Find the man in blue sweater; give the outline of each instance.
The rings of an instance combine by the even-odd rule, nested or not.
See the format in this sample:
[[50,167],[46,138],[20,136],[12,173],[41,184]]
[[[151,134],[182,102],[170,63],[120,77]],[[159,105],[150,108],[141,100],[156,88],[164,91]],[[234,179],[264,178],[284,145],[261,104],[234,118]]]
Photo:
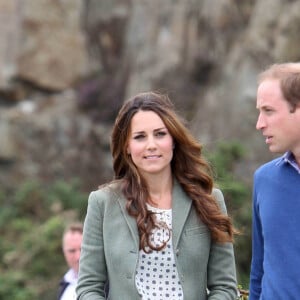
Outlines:
[[300,299],[300,63],[274,64],[259,75],[257,95],[257,108],[259,112],[256,128],[261,131],[271,152],[276,153],[284,153],[282,156],[263,165],[254,173],[253,200],[253,219],[252,258],[250,280],[250,300],[293,300]]

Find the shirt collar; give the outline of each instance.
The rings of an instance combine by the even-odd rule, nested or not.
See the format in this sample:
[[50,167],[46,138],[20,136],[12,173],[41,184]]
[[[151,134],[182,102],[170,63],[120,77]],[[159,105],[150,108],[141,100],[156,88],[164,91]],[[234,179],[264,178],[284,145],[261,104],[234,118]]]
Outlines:
[[77,282],[78,276],[78,275],[73,269],[69,269],[67,273],[66,273],[64,277],[65,281],[69,283],[73,283]]
[[300,175],[300,167],[297,163],[293,154],[291,151],[287,151],[281,158],[278,162],[279,165],[282,162],[289,163]]

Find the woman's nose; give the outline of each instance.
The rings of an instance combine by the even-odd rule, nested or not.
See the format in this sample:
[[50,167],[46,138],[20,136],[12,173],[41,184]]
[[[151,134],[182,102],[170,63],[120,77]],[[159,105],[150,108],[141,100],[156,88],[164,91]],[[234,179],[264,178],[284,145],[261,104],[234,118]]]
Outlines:
[[150,149],[156,148],[156,145],[154,137],[150,136],[148,139],[147,148]]

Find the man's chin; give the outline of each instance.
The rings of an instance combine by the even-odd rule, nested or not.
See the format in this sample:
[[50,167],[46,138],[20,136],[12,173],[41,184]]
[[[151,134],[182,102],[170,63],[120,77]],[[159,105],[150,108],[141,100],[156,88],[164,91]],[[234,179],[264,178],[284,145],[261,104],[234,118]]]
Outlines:
[[286,152],[285,150],[280,149],[274,145],[269,145],[269,151],[275,154],[282,154]]

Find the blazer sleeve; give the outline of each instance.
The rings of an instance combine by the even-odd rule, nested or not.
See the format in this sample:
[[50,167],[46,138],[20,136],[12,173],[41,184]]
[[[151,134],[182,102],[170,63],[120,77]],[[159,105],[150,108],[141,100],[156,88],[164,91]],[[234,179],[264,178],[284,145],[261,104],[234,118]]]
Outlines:
[[107,280],[107,272],[104,252],[103,237],[103,219],[105,199],[108,195],[100,190],[90,194],[88,201],[88,205],[87,212],[84,223],[83,237],[79,267],[79,273],[78,284],[76,289],[77,295],[77,299],[82,300],[98,300],[105,299],[105,284]]
[[[213,300],[223,299],[224,300],[232,300],[237,298],[237,289],[236,272],[233,245],[232,243],[216,243],[212,242],[208,264],[208,280],[207,285],[209,292],[208,299]],[[218,189],[214,189],[213,194],[219,204],[222,211],[227,214],[227,212],[222,192]]]

